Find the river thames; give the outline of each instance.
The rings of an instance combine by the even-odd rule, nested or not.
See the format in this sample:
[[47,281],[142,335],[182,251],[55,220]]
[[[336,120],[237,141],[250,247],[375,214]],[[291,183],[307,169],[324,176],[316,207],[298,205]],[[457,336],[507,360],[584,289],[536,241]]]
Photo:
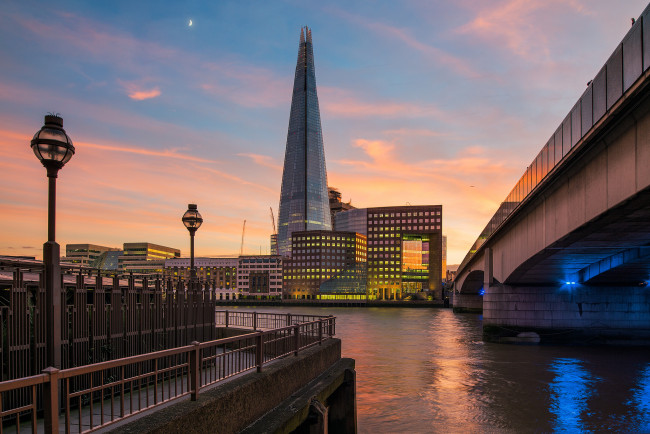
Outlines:
[[455,314],[449,309],[276,307],[238,308],[233,309],[263,312],[289,312],[337,316],[336,336],[341,339],[343,356],[356,359],[358,428],[360,433],[489,432],[650,432],[650,352],[647,348],[605,347],[531,346],[484,343],[482,339],[482,319],[479,315]]

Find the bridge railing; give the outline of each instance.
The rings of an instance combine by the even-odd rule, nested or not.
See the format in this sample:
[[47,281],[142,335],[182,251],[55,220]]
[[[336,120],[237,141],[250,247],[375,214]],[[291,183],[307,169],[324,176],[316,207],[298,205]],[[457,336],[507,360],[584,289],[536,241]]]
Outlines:
[[580,148],[584,143],[583,138],[602,125],[601,121],[614,109],[618,106],[621,99],[635,91],[637,81],[644,76],[650,65],[650,4],[635,22],[605,64],[587,86],[584,92],[529,166],[490,220],[470,249],[458,269],[460,273],[484,243],[505,221],[513,212],[535,189],[555,167],[559,165],[574,148]]
[[[12,424],[16,431],[27,428],[34,432],[86,432],[112,425],[129,417],[187,395],[196,400],[201,390],[231,377],[254,369],[260,372],[264,365],[284,356],[298,353],[333,337],[335,329],[335,316],[320,317],[304,322],[294,321],[295,317],[307,317],[300,315],[277,315],[292,320],[292,325],[202,343],[194,342],[190,345],[79,367],[60,370],[49,367],[40,375],[0,382],[0,425],[7,429]],[[27,396],[19,406],[7,405],[7,395],[19,393]],[[239,312],[235,314],[225,312],[225,317],[241,318],[267,314]],[[43,419],[37,420],[38,399],[42,399]]]

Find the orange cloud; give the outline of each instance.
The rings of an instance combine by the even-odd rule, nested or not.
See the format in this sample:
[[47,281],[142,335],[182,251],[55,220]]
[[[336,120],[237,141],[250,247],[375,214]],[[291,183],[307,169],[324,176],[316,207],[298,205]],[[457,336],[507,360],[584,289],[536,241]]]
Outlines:
[[84,143],[77,143],[77,146],[81,146],[85,147],[98,149],[106,151],[112,151],[129,153],[149,156],[153,156],[167,158],[171,158],[204,163],[214,163],[216,161],[188,155],[179,154],[175,149],[159,151],[155,150],[133,147],[110,145],[104,145],[86,142]]
[[255,154],[249,153],[241,153],[236,155],[240,156],[250,158],[255,164],[272,169],[275,171],[282,171],[282,165],[275,161],[272,157],[264,155]]
[[160,88],[154,88],[154,89],[146,91],[133,91],[129,92],[128,96],[132,99],[139,101],[154,98],[162,94],[161,93],[159,89]]

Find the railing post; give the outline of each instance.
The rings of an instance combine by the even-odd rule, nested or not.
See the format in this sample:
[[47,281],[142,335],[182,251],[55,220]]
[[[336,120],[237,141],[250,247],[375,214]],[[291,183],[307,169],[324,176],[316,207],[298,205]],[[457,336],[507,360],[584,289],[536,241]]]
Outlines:
[[44,385],[43,396],[44,418],[44,428],[46,433],[59,433],[59,390],[58,385],[59,373],[59,369],[53,367],[49,367],[41,371],[49,376],[48,381]]
[[333,315],[329,315],[329,319],[328,324],[329,324],[328,331],[329,337],[332,338],[335,334],[335,318]]
[[257,336],[255,337],[256,341],[256,358],[257,372],[261,372],[262,371],[263,359],[263,336],[262,332],[259,332]]
[[291,320],[292,322],[292,317],[290,313],[287,313],[286,316],[286,325],[287,327],[292,325]]
[[257,312],[253,312],[253,329],[254,331],[257,330]]
[[319,320],[318,325],[318,335],[319,345],[322,345],[323,337],[323,320]]
[[229,326],[229,311],[227,310],[225,310],[225,327],[228,328]]
[[295,356],[298,356],[299,346],[299,325],[296,325],[293,327],[294,331],[294,352]]
[[190,357],[190,363],[189,370],[190,368],[191,394],[191,401],[197,401],[200,387],[200,367],[201,363],[200,356],[200,345],[198,341],[194,341],[190,343],[195,347],[191,350]]

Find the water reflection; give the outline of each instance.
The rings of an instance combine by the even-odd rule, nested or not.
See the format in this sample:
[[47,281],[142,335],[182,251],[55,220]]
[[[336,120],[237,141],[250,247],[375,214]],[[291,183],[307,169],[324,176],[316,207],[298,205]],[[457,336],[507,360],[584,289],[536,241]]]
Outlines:
[[629,404],[635,407],[638,421],[638,432],[650,432],[650,365],[647,365],[641,372],[637,381],[637,385],[633,390],[633,396]]
[[523,346],[482,343],[482,321],[477,315],[458,315],[443,309],[267,307],[244,310],[287,312],[337,316],[337,337],[341,339],[343,356],[356,359],[358,428],[359,433],[496,432],[500,433],[579,432],[650,432],[650,351],[630,348]]
[[550,410],[555,416],[554,431],[559,432],[585,432],[582,414],[587,408],[587,402],[592,393],[591,385],[595,380],[583,366],[580,360],[569,358],[559,358],[552,363],[549,370],[557,375],[549,385],[551,402]]

